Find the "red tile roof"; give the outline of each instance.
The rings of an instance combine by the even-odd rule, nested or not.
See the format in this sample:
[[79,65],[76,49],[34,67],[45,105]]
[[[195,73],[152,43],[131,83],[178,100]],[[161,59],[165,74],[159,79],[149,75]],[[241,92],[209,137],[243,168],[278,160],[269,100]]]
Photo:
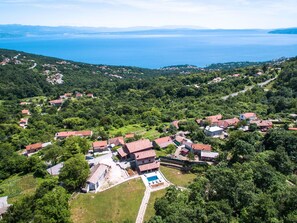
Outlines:
[[176,141],[180,143],[181,143],[186,139],[184,137],[180,136],[176,136],[175,138],[175,142]]
[[218,122],[218,126],[224,128],[226,128],[230,126],[235,126],[239,121],[239,119],[237,118],[232,118],[234,119],[219,120]]
[[220,114],[212,116],[205,117],[207,118],[204,118],[212,123],[210,124],[217,122],[222,119],[222,115]]
[[126,147],[129,152],[130,153],[134,153],[144,150],[151,149],[153,147],[151,142],[147,139],[142,139],[144,140],[140,140],[133,142],[128,143],[127,142]]
[[258,127],[269,128],[273,126],[272,122],[267,120],[259,120],[255,121],[251,121],[250,124],[256,124],[257,126]]
[[192,149],[195,150],[210,151],[212,150],[211,145],[203,144],[192,144]]
[[128,133],[130,134],[126,134],[125,137],[126,138],[132,138],[136,135],[133,133]]
[[92,146],[94,147],[92,148],[97,147],[106,147],[107,145],[107,141],[95,141],[97,142],[93,142]]
[[297,128],[288,128],[288,130],[293,131],[297,131]]
[[156,155],[156,154],[155,150],[151,150],[153,149],[145,151],[140,152],[133,154],[135,155],[135,159],[138,160],[144,159],[152,157],[155,157]]
[[164,148],[171,144],[173,144],[173,141],[171,137],[170,136],[166,136],[166,137],[159,138],[154,140],[154,141],[159,147]]
[[29,150],[35,150],[43,148],[42,147],[42,143],[34,143],[36,144],[27,145],[26,148],[27,152]]
[[56,133],[56,137],[63,137],[63,138],[71,136],[92,136],[93,132],[91,131],[71,131],[67,132],[62,132]]
[[55,100],[48,101],[52,104],[62,104],[63,102],[63,100],[59,99]]
[[256,117],[256,114],[251,112],[247,113],[243,113],[242,115],[247,119],[254,117]]
[[22,114],[29,114],[29,110],[22,110]]
[[139,168],[140,172],[151,170],[158,169],[160,166],[160,162],[157,161],[152,163],[142,165],[137,168]]
[[109,144],[113,144],[117,146],[118,145],[124,145],[125,143],[124,139],[121,135],[120,137],[117,137],[109,139]]
[[128,154],[122,149],[124,148],[119,148],[117,151],[118,153],[122,158],[127,156]]

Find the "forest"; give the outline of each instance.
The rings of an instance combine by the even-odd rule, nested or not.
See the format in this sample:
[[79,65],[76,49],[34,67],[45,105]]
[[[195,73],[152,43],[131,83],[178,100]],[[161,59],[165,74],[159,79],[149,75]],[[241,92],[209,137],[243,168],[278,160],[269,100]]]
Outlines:
[[[84,157],[92,141],[99,138],[104,139],[129,133],[129,127],[136,126],[144,132],[155,132],[148,137],[151,141],[157,136],[167,136],[177,131],[168,125],[175,120],[180,120],[180,130],[189,131],[193,141],[211,144],[215,150],[220,152],[217,165],[191,169],[198,177],[184,190],[173,187],[169,188],[164,197],[157,200],[154,206],[156,215],[149,220],[150,223],[175,222],[281,222],[290,223],[297,222],[297,179],[296,175],[297,161],[297,131],[288,131],[288,127],[296,127],[296,116],[291,115],[297,113],[297,58],[286,59],[264,63],[225,64],[213,65],[208,68],[200,68],[188,66],[170,67],[152,70],[133,67],[122,67],[86,64],[12,51],[0,50],[0,61],[10,58],[0,66],[0,197],[7,194],[1,183],[17,175],[33,174],[39,183],[35,191],[18,199],[3,217],[0,222],[71,222],[68,201],[73,193],[81,187],[89,173]],[[230,135],[227,140],[214,139],[206,136],[194,120],[221,113],[226,118],[233,118],[244,112],[255,112],[260,118],[278,120],[278,124],[264,135],[255,130],[243,132],[236,128],[230,131]],[[94,134],[89,138],[71,137],[61,141],[54,140],[55,132],[92,130]],[[39,142],[53,142],[37,154],[29,157],[21,155],[25,146]],[[46,171],[46,167],[64,162],[64,170],[59,177],[52,177]],[[73,98],[65,100],[60,107],[51,105],[49,101],[57,99],[66,93],[71,93]],[[26,128],[19,127],[19,121],[25,116],[20,112],[27,108],[31,114]],[[246,89],[246,91],[226,100],[222,97]],[[257,85],[271,79],[275,80],[263,87]],[[62,74],[62,83],[56,82],[57,73]],[[82,93],[84,97],[74,97],[78,93]],[[91,92],[95,97],[86,97]]]

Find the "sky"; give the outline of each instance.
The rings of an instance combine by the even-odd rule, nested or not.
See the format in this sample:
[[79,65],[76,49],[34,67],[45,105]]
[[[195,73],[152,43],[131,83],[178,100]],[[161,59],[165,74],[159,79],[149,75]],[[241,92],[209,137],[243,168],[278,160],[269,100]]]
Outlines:
[[59,26],[78,26],[101,27],[127,27],[150,26],[156,27],[165,26],[194,27],[232,29],[259,28],[263,28],[267,29],[276,28],[297,27],[297,0],[178,0],[74,0],[0,0],[0,24],[13,24],[36,25]]

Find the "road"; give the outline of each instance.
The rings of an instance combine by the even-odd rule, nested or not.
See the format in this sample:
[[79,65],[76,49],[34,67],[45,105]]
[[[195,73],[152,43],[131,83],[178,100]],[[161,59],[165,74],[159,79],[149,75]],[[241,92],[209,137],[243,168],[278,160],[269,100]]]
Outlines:
[[230,97],[234,97],[241,93],[245,93],[246,91],[250,90],[256,86],[256,85],[262,88],[268,84],[276,79],[276,77],[274,78],[272,78],[264,82],[262,82],[252,86],[246,86],[245,89],[238,92],[233,93],[229,95],[222,97],[223,100],[227,100]]

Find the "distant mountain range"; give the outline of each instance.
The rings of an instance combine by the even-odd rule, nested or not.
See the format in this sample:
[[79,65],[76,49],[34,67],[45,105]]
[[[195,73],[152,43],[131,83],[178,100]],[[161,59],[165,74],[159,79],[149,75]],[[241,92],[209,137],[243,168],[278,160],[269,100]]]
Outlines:
[[286,28],[284,29],[278,29],[270,31],[269,33],[274,34],[297,34],[297,28]]
[[[230,30],[216,29],[208,29],[203,27],[189,26],[173,26],[151,27],[141,27],[119,28],[97,27],[83,27],[61,26],[54,27],[48,26],[40,26],[20,25],[16,24],[14,25],[0,25],[0,38],[9,38],[28,37],[51,36],[62,36],[91,35],[107,35],[105,34],[114,35],[156,35],[160,34],[167,35],[180,35],[178,34],[189,35],[204,32],[215,32],[219,31],[238,32],[245,32],[250,30],[244,29],[240,30],[236,30],[228,29]],[[270,30],[265,30],[263,31],[267,32]]]

